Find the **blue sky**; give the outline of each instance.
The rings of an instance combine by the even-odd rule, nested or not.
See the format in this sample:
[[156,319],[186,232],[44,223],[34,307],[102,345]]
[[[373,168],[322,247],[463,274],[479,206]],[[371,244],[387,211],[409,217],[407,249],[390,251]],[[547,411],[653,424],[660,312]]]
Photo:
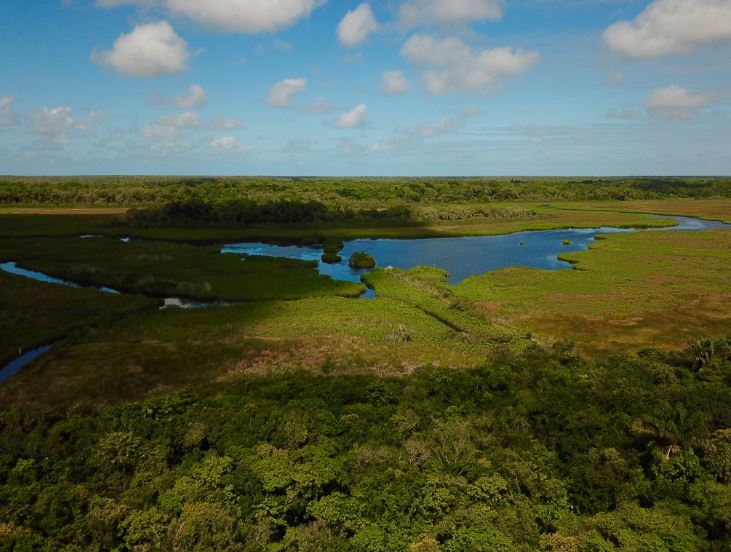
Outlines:
[[338,0],[145,0],[2,0],[0,14],[0,174],[449,175],[524,175],[731,174],[731,2],[725,0],[377,0],[367,3]]

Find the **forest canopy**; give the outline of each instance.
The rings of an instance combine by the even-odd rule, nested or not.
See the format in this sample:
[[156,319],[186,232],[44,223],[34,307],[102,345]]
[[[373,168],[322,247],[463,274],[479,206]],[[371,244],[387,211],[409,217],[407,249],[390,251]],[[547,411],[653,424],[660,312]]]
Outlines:
[[253,378],[174,392],[155,392],[143,400],[106,405],[83,402],[66,406],[19,405],[0,412],[0,550],[195,550],[470,551],[729,550],[731,534],[731,340],[701,340],[677,354],[648,349],[636,357],[620,356],[594,363],[577,356],[567,343],[548,350],[533,346],[521,354],[503,353],[476,369],[424,368],[405,378],[365,376],[326,377],[309,374]]
[[639,178],[552,178],[540,177],[527,178],[335,178],[255,177],[158,177],[151,176],[17,177],[0,177],[0,206],[38,206],[137,207],[194,200],[217,203],[230,201],[251,200],[261,203],[280,200],[315,201],[331,205],[382,205],[420,203],[600,200],[625,200],[681,198],[731,198],[731,178]]

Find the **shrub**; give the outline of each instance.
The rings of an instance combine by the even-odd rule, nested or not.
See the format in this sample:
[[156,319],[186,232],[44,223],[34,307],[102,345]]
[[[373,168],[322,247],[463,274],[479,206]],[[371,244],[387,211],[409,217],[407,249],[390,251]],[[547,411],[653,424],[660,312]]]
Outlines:
[[376,262],[374,258],[370,255],[364,252],[356,252],[351,255],[349,260],[349,264],[352,268],[359,269],[370,269],[375,268]]
[[336,254],[343,249],[345,244],[342,240],[338,239],[326,239],[323,244],[323,249],[324,253]]
[[329,264],[336,264],[342,261],[342,257],[336,253],[332,253],[326,251],[321,257],[322,262]]

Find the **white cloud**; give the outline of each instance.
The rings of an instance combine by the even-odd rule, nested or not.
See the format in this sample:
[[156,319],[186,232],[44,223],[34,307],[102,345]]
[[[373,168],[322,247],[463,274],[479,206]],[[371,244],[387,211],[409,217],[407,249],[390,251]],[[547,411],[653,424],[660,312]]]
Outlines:
[[196,112],[184,112],[179,115],[160,119],[159,124],[165,126],[183,129],[196,129],[201,127],[200,115]]
[[80,119],[75,120],[75,128],[84,131],[93,131],[97,123],[106,119],[107,117],[103,112],[99,111],[93,110],[84,117]]
[[229,151],[235,148],[237,144],[237,139],[232,136],[223,137],[214,139],[210,142],[210,146],[216,149],[227,151]]
[[0,97],[0,126],[13,126],[19,124],[19,119],[14,112],[12,106],[15,100],[15,97]]
[[340,43],[346,46],[358,46],[367,40],[369,34],[378,30],[378,24],[368,3],[363,3],[353,10],[348,11],[339,24],[337,29],[337,33]]
[[440,95],[459,90],[464,90],[474,93],[485,92],[494,86],[503,77],[524,73],[540,59],[540,54],[536,51],[525,51],[506,48],[497,48],[475,52],[460,39],[453,37],[437,40],[430,36],[417,34],[411,37],[402,48],[401,53],[412,64],[426,68],[423,79],[429,92],[434,95]]
[[632,21],[620,21],[607,28],[603,37],[609,47],[631,58],[650,58],[691,52],[699,46],[731,38],[731,2],[727,0],[655,0]]
[[402,4],[399,10],[398,23],[403,28],[410,28],[421,24],[434,25],[455,25],[464,24],[476,21],[499,20],[502,16],[501,2],[494,0],[412,0]]
[[196,109],[206,105],[208,98],[205,89],[199,85],[193,85],[189,87],[188,94],[179,96],[173,99],[175,104],[182,109]]
[[340,115],[336,123],[337,128],[356,128],[361,127],[364,125],[367,114],[367,106],[364,104],[358,104],[358,105]]
[[141,78],[154,77],[179,72],[185,69],[189,55],[186,42],[176,34],[170,24],[164,21],[136,26],[129,34],[122,34],[115,42],[111,51],[99,51],[95,50],[92,54],[92,60],[105,68],[113,70],[123,75]]
[[28,112],[31,131],[46,140],[53,143],[63,145],[70,143],[71,136],[74,131],[90,132],[94,130],[96,123],[104,119],[104,114],[98,111],[93,111],[79,119],[75,118],[69,106],[45,107],[37,111]]
[[253,148],[247,144],[240,144],[237,138],[233,136],[226,136],[210,140],[209,145],[210,147],[219,151],[229,153],[237,152],[242,153],[249,153]]
[[71,114],[71,108],[68,106],[60,106],[51,108],[42,108],[40,111],[30,112],[28,116],[31,124],[31,129],[37,134],[54,143],[61,144],[68,144],[70,140],[69,136],[74,124],[74,120]]
[[680,119],[687,118],[693,111],[718,103],[726,98],[726,93],[717,91],[709,92],[691,92],[679,85],[672,85],[667,87],[658,89],[652,92],[645,101],[645,107],[652,116],[673,119]]
[[284,108],[289,107],[297,94],[303,91],[307,85],[306,79],[285,79],[272,86],[269,92],[268,103],[271,107]]
[[164,117],[146,126],[142,132],[143,137],[147,140],[155,142],[169,142],[176,141],[183,136],[184,131],[202,131],[237,130],[241,128],[242,124],[239,119],[231,117],[218,117],[208,122],[202,121],[198,112],[184,112],[179,115]]
[[177,14],[182,14],[193,20],[217,29],[228,31],[255,34],[275,31],[292,25],[301,19],[308,16],[315,8],[322,4],[325,0],[167,0],[167,6],[170,11]]
[[207,94],[204,88],[199,85],[191,85],[188,89],[187,93],[174,97],[170,97],[163,95],[153,95],[148,98],[149,105],[156,107],[165,107],[174,106],[184,110],[196,109],[202,107],[207,104],[208,100]]
[[381,92],[387,95],[405,95],[409,93],[411,89],[411,87],[404,74],[400,69],[395,71],[387,71],[383,73],[381,85]]
[[195,112],[184,112],[177,116],[165,117],[155,122],[148,125],[143,129],[142,134],[146,140],[156,142],[168,142],[177,141],[181,136],[181,131],[186,130],[197,130],[202,128],[199,114]]

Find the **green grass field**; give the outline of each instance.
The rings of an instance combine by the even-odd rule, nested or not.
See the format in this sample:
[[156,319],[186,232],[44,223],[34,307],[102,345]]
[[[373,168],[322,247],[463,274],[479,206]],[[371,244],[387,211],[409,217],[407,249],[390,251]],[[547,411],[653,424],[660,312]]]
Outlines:
[[530,332],[540,340],[573,339],[583,351],[594,354],[651,347],[672,348],[696,335],[726,336],[731,330],[731,288],[728,283],[731,272],[731,234],[725,230],[699,233],[679,232],[651,232],[602,236],[588,251],[563,255],[562,259],[575,263],[574,270],[552,271],[512,268],[469,278],[456,287],[455,295],[475,304],[489,316],[523,332]]

